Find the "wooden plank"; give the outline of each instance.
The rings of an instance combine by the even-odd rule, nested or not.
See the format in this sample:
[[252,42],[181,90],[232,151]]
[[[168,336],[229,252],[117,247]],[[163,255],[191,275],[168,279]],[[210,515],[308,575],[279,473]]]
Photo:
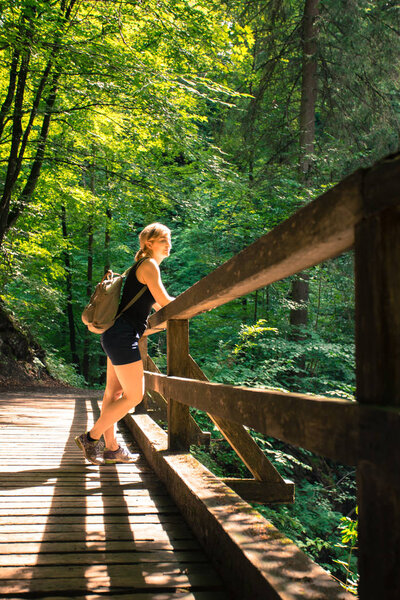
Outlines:
[[[223,591],[195,591],[194,593],[185,591],[184,589],[181,589],[177,592],[168,591],[167,594],[163,591],[159,593],[153,591],[148,593],[135,591],[134,595],[128,596],[125,594],[120,595],[113,592],[112,596],[103,594],[99,595],[92,593],[83,595],[73,596],[74,600],[103,600],[107,599],[118,600],[229,600]],[[59,594],[59,591],[56,596],[57,600],[71,600],[71,595],[64,596]],[[45,593],[40,600],[55,600],[54,595],[48,596]],[[8,600],[20,600],[20,596],[17,598],[8,597]]]
[[[139,340],[139,349],[141,357],[143,363],[143,367],[146,371],[147,367],[147,358],[148,352],[147,345],[148,347],[147,340],[147,336],[142,336]],[[145,393],[142,400],[135,408],[135,414],[146,414],[148,407],[147,395]]]
[[[106,552],[102,551],[96,552],[67,552],[43,553],[40,557],[40,566],[58,565],[107,564],[138,564],[151,562],[158,563],[180,563],[185,562],[192,563],[201,563],[208,562],[208,559],[202,550],[198,550],[176,551],[172,550],[164,550],[141,552],[132,550],[131,552]],[[0,554],[0,567],[14,567],[27,566],[34,567],[37,563],[38,557],[37,553],[29,553],[15,554],[9,553],[7,554]],[[0,575],[4,574],[0,569]]]
[[289,480],[284,480],[284,485],[280,482],[269,482],[252,479],[226,478],[222,478],[223,482],[234,490],[240,497],[249,502],[268,503],[283,503],[288,504],[294,502],[295,490],[294,483]]
[[[126,578],[131,584],[140,586],[153,584],[158,585],[173,585],[171,581],[166,581],[167,578],[185,575],[195,576],[201,586],[218,584],[219,582],[211,565],[205,565],[201,562],[190,563],[168,562],[161,562],[137,564],[123,561],[122,564],[111,564],[85,565],[83,578],[87,579],[105,576],[120,578]],[[17,579],[26,580],[42,579],[50,580],[54,579],[81,578],[83,574],[81,565],[72,564],[64,565],[60,562],[58,566],[37,565],[33,567],[29,566],[22,566],[2,567],[1,571],[3,580]],[[151,577],[153,581],[144,582],[144,580]]]
[[[151,473],[152,471],[148,465],[142,459],[125,464],[107,465],[103,465],[100,471],[96,465],[92,465],[86,464],[84,469],[79,464],[65,465],[64,464],[56,468],[57,476],[70,477],[98,478],[101,472],[101,478],[128,478],[131,473]],[[27,463],[25,459],[24,469],[16,472],[14,466],[2,463],[1,468],[0,478],[8,478],[9,474],[13,474],[17,477],[25,477],[31,473],[35,474],[37,470],[30,460],[28,469],[26,469]]]
[[[169,321],[167,331],[167,371],[168,375],[173,375],[184,376],[188,375],[187,370],[187,359],[189,352],[189,327],[187,319],[179,321]],[[172,395],[168,395],[168,437],[170,450],[188,450],[191,442],[189,434],[190,428],[190,417],[189,406],[181,403]]]
[[156,522],[148,521],[142,521],[134,516],[126,516],[121,520],[111,521],[105,517],[105,522],[98,519],[91,522],[81,518],[68,523],[61,518],[57,517],[40,520],[40,517],[33,522],[31,518],[29,523],[19,523],[0,525],[0,533],[2,540],[6,540],[8,534],[47,532],[64,532],[73,534],[90,533],[108,531],[115,533],[125,530],[131,532],[132,528],[137,535],[139,531],[145,533],[153,537],[165,532],[180,537],[188,537],[189,533],[183,521],[174,517],[167,519],[160,519]]
[[[357,399],[365,412],[371,404],[379,404],[384,409],[399,411],[400,402],[400,210],[391,208],[371,216],[357,226],[355,248],[356,294],[356,341]],[[361,442],[372,449],[369,455],[360,458],[357,468],[357,491],[359,511],[359,544],[358,557],[360,578],[359,587],[360,600],[374,600],[384,594],[385,600],[398,600],[400,593],[400,485],[399,477],[400,427],[388,427],[380,418],[374,422],[376,436],[371,436],[368,428],[361,429]],[[374,187],[365,190],[367,205],[372,200],[384,198],[385,191]],[[384,444],[385,452],[384,469],[381,461],[382,449],[375,444],[378,434]],[[398,180],[387,184],[398,187]]]
[[364,217],[371,216],[383,210],[392,206],[398,206],[400,195],[400,151],[382,159],[369,168],[364,171],[362,195],[363,213]]
[[121,505],[108,508],[102,505],[96,507],[88,506],[71,506],[67,507],[59,506],[55,507],[50,504],[45,508],[41,502],[39,507],[37,503],[29,508],[25,506],[22,508],[15,508],[12,504],[6,505],[0,505],[0,522],[2,523],[4,517],[9,517],[20,522],[22,517],[28,517],[32,520],[32,516],[37,520],[40,516],[48,517],[55,514],[58,517],[78,515],[90,516],[97,515],[101,516],[108,515],[150,515],[157,514],[161,515],[165,513],[170,514],[179,514],[175,506],[170,504],[165,506],[155,505],[151,505],[127,506],[125,500],[119,504]]
[[[133,496],[137,495],[142,491],[145,495],[148,489],[155,492],[163,490],[163,485],[158,480],[154,484],[150,485],[144,483],[136,484],[130,484],[129,488],[125,488],[123,494],[115,485],[110,487],[102,486],[91,488],[93,489],[81,487],[77,489],[73,486],[65,487],[67,486],[54,485],[23,488],[18,488],[18,494],[21,496],[36,496],[40,497],[45,496],[73,496],[86,497],[90,494],[96,494],[100,496],[113,496],[117,497],[126,496]],[[15,487],[8,490],[2,490],[1,495],[4,497],[13,496],[16,488]]]
[[185,453],[167,453],[167,434],[147,415],[126,415],[125,421],[145,454],[148,461],[165,483],[187,521],[202,544],[205,552],[209,551],[221,571],[225,584],[239,600],[301,600],[321,599],[328,600],[349,600],[354,597],[345,592],[327,573],[308,558],[292,543],[193,457]]
[[[99,479],[92,477],[83,478],[78,476],[62,476],[63,487],[71,486],[76,487],[82,486],[89,490],[95,487],[108,487],[117,484],[124,486],[130,486],[134,483],[143,482],[153,482],[158,480],[153,473],[145,473],[137,474],[133,473],[131,478],[127,477],[106,477]],[[47,486],[56,485],[59,481],[61,475],[49,476],[46,474],[37,473],[36,476],[27,474],[25,478],[22,476],[16,477],[10,476],[9,480],[3,479],[0,480],[0,488],[9,489],[16,487],[29,487],[39,485],[43,485]]]
[[101,539],[74,541],[38,541],[6,542],[0,543],[0,555],[21,554],[26,555],[31,554],[36,556],[39,554],[42,556],[53,553],[75,553],[86,552],[125,553],[143,552],[147,553],[159,551],[177,551],[200,550],[199,543],[193,538],[186,539],[162,540],[152,540],[132,539],[125,540],[117,540]]
[[400,210],[391,209],[385,211],[366,220],[357,228],[356,261],[356,351],[357,373],[357,398],[360,402],[385,405],[400,406],[400,232]]
[[121,590],[145,589],[147,587],[167,587],[171,588],[190,587],[220,587],[220,580],[213,569],[208,565],[197,564],[193,565],[188,564],[182,569],[168,563],[155,564],[149,563],[138,566],[133,564],[127,569],[125,565],[86,565],[81,567],[67,566],[57,569],[53,567],[40,567],[32,569],[17,568],[11,569],[5,568],[6,574],[2,581],[2,591],[6,594],[16,593],[23,594],[64,590],[101,591],[106,592],[113,585]]
[[[124,525],[131,524],[151,524],[174,523],[183,523],[179,514],[162,514],[156,513],[150,514],[138,513],[140,514],[108,515],[85,515],[84,521],[85,525],[101,525],[120,524]],[[83,520],[81,516],[67,515],[56,514],[56,515],[35,516],[34,523],[36,524],[32,526],[32,518],[20,516],[16,521],[15,516],[0,517],[0,531],[3,532],[7,530],[14,530],[14,528],[22,529],[25,524],[31,527],[42,526],[44,525],[62,527],[65,525],[77,525],[81,528]]]
[[0,497],[0,509],[7,509],[11,507],[18,509],[21,508],[29,510],[39,507],[47,509],[58,510],[62,508],[83,508],[87,507],[88,511],[102,507],[106,510],[113,510],[120,507],[130,510],[134,507],[140,508],[153,506],[160,507],[174,506],[173,502],[167,493],[164,486],[161,494],[154,494],[150,491],[144,490],[139,494],[132,495],[108,496],[98,495],[74,496],[45,496],[29,497],[14,496]]
[[[399,439],[400,423],[400,410],[374,406],[362,406],[357,402],[300,394],[285,393],[273,390],[244,388],[148,373],[146,377],[147,385],[166,395],[173,395],[181,401],[204,411],[245,425],[265,434],[348,465],[355,465],[360,458],[375,461],[383,471],[389,472],[387,465],[387,439],[392,439],[397,443]],[[396,459],[400,466],[400,452],[396,452]]]

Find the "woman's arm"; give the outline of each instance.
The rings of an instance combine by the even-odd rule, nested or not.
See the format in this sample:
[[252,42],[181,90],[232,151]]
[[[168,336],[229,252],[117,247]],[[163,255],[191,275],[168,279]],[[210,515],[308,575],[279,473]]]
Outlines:
[[168,294],[162,282],[159,266],[155,260],[150,258],[142,263],[138,268],[136,272],[137,279],[142,283],[147,285],[156,302],[160,308],[171,302],[174,298]]

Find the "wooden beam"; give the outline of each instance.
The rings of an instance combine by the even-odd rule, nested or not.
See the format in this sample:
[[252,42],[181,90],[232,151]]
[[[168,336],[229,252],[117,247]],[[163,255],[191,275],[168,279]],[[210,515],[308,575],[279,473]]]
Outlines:
[[[366,215],[382,210],[385,206],[398,205],[400,198],[400,153],[381,161],[369,169],[364,170],[360,169],[337,185],[299,210],[295,214],[205,277],[179,296],[171,303],[150,317],[147,335],[165,328],[168,319],[187,319],[228,302],[325,260],[336,256],[352,247],[354,240],[354,227]],[[362,201],[362,191],[367,189],[367,201]],[[381,190],[377,199],[376,190]]]
[[388,209],[382,213],[370,217],[357,227],[356,264],[356,346],[357,378],[357,398],[359,402],[394,406],[400,406],[400,210]]
[[167,434],[147,415],[127,415],[125,421],[145,455],[148,462],[163,482],[206,552],[210,556],[223,579],[231,597],[240,600],[355,600],[328,573],[311,560],[294,544],[192,456],[185,453],[167,452]]
[[400,201],[400,151],[386,157],[364,171],[362,195],[363,217],[371,216],[390,207],[398,206]]
[[[178,321],[169,321],[167,329],[167,369],[168,375],[188,376],[187,363],[187,358],[189,354],[189,325],[187,320],[180,320]],[[190,418],[189,405],[176,399],[174,395],[164,394],[168,401],[168,437],[170,450],[189,450],[191,441],[189,433],[190,427]]]
[[[148,340],[146,336],[142,336],[139,340],[139,350],[140,352],[144,370],[148,369],[147,368],[147,354]],[[148,407],[148,398],[146,393],[144,393],[142,401],[135,407],[135,414],[143,414],[147,413]]]
[[[172,395],[181,401],[204,411],[250,427],[257,431],[348,465],[355,465],[360,458],[368,458],[380,465],[382,471],[390,472],[392,467],[386,468],[388,442],[392,447],[400,444],[400,411],[396,409],[387,409],[375,406],[363,406],[356,402],[301,394],[285,393],[273,390],[252,389],[153,374],[149,374],[145,376],[148,387],[166,395]],[[393,454],[398,470],[392,472],[400,472],[400,448]]]
[[[385,409],[398,412],[400,404],[400,209],[390,208],[378,214],[372,215],[357,226],[355,248],[356,294],[356,335],[357,399],[364,412],[372,404],[380,404],[382,413]],[[385,600],[398,600],[400,596],[400,485],[399,477],[400,427],[390,428],[381,420],[376,420],[373,435],[367,427],[361,430],[360,440],[363,445],[372,447],[368,456],[360,457],[357,467],[357,489],[359,512],[359,594],[360,600],[373,600],[384,595]],[[385,189],[366,189],[368,205],[375,196],[382,197],[391,186],[388,181]],[[386,450],[384,464],[382,469],[382,448],[373,444],[378,435]],[[399,180],[391,182],[398,190]]]
[[[167,423],[168,415],[168,403],[165,397],[161,394],[153,390],[149,390],[146,386],[146,392],[150,394],[151,401],[157,408],[160,412],[163,420]],[[149,355],[147,355],[147,371],[155,373],[162,373]]]
[[285,393],[273,390],[253,389],[153,374],[146,376],[146,386],[168,396],[172,395],[180,400],[208,413],[230,420],[281,440],[351,465],[356,464],[357,454],[357,412],[358,405],[354,402],[303,395]]
[[221,478],[222,481],[231,488],[241,497],[246,501],[250,502],[267,503],[274,503],[287,504],[294,503],[295,497],[295,484],[289,480],[283,480],[283,484],[279,483],[263,481],[258,481],[254,479],[228,478]]

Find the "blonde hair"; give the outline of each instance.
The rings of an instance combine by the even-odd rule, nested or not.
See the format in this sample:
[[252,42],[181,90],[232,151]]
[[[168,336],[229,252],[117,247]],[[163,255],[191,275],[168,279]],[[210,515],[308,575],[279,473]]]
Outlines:
[[151,250],[145,246],[147,242],[158,238],[171,233],[169,228],[161,223],[156,222],[146,226],[139,235],[139,240],[140,248],[135,257],[136,262],[144,257],[151,257],[152,255]]

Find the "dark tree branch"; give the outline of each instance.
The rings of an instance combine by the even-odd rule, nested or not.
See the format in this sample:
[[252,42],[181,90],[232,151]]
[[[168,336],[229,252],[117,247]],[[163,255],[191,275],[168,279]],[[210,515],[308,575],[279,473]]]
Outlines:
[[18,65],[20,54],[18,50],[15,50],[12,57],[10,72],[8,89],[7,90],[7,94],[0,111],[0,140],[6,123],[6,117],[11,107],[14,96],[17,76]]

